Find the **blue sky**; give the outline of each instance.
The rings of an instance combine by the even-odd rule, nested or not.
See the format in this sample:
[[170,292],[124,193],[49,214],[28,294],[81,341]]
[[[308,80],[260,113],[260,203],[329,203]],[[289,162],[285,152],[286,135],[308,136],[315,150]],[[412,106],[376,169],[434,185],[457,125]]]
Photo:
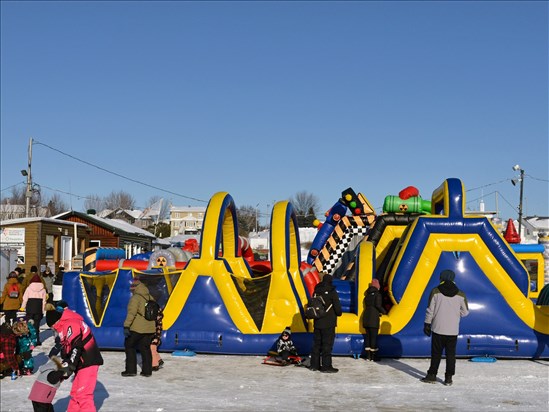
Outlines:
[[425,2],[129,2],[27,2],[1,1],[1,196],[9,196],[9,187],[25,182],[19,171],[26,168],[29,139],[34,138],[32,175],[46,197],[58,193],[76,210],[83,210],[84,196],[122,190],[133,194],[140,208],[153,196],[160,196],[178,206],[204,206],[215,192],[229,191],[238,206],[259,204],[260,213],[269,214],[273,203],[305,190],[319,197],[322,212],[330,208],[348,186],[365,195],[379,212],[385,198],[413,184],[425,199],[448,177],[461,178],[466,188],[468,209],[477,210],[482,197],[488,210],[498,209],[502,218],[517,217],[519,189],[510,183],[518,174],[511,169],[517,163],[524,169],[524,215],[548,215],[548,2],[535,1]]

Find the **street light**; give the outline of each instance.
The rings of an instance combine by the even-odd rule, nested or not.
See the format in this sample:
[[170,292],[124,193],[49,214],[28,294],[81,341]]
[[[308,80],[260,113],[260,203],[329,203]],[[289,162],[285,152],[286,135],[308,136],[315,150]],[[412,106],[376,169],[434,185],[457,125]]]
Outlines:
[[[521,239],[522,216],[523,210],[523,192],[524,174],[524,170],[517,164],[511,168],[515,171],[520,171],[520,175],[518,179],[520,183],[520,194],[518,214],[518,231],[519,239]],[[513,185],[516,185],[517,181],[517,179],[512,179],[511,181]]]
[[25,195],[26,199],[25,212],[25,217],[29,218],[30,210],[30,200],[32,196],[32,179],[31,174],[32,152],[32,148],[33,140],[31,137],[29,141],[28,152],[28,170],[21,170],[21,174],[27,178],[27,186]]

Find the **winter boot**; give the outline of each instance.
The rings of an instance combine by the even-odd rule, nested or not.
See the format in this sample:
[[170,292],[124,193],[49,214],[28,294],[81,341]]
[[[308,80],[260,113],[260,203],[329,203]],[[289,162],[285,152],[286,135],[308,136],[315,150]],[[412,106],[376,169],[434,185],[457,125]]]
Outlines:
[[427,373],[426,377],[422,378],[421,381],[425,383],[432,383],[432,384],[436,383],[436,375]]
[[377,353],[378,349],[376,348],[371,350],[371,360],[375,362],[378,362],[380,360],[378,355]]
[[451,386],[453,382],[452,379],[452,375],[446,374],[445,375],[444,385],[447,386]]

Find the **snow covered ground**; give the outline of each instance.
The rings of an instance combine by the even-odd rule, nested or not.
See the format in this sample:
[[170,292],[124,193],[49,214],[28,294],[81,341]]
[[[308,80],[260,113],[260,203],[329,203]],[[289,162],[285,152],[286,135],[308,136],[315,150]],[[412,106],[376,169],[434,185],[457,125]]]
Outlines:
[[[486,410],[509,411],[549,411],[549,360],[499,360],[494,363],[477,363],[462,359],[458,360],[454,386],[446,387],[442,383],[440,372],[438,384],[426,384],[419,381],[429,367],[429,359],[383,359],[379,364],[349,357],[334,357],[334,366],[341,370],[336,374],[325,374],[294,366],[281,367],[262,365],[262,357],[252,356],[197,355],[193,357],[175,357],[168,353],[163,354],[165,367],[148,378],[142,377],[121,378],[120,373],[124,368],[124,352],[102,351],[105,363],[100,369],[95,395],[96,405],[100,411],[211,411],[215,410],[236,411],[357,411],[362,410],[385,411],[417,411],[421,410],[468,411]],[[0,411],[33,411],[27,397],[35,377],[30,376],[11,381],[8,377],[1,380]],[[54,403],[55,411],[66,411],[71,383],[66,380],[57,393]],[[53,343],[50,331],[44,331],[42,336],[50,336],[34,352],[37,367],[45,363],[47,354]]]

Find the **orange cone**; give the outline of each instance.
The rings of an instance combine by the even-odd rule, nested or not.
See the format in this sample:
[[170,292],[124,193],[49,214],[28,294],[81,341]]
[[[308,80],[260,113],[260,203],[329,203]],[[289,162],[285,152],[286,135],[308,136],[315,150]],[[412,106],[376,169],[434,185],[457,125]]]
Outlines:
[[508,219],[507,226],[504,235],[505,240],[509,243],[520,243],[520,238],[517,232],[512,219]]

